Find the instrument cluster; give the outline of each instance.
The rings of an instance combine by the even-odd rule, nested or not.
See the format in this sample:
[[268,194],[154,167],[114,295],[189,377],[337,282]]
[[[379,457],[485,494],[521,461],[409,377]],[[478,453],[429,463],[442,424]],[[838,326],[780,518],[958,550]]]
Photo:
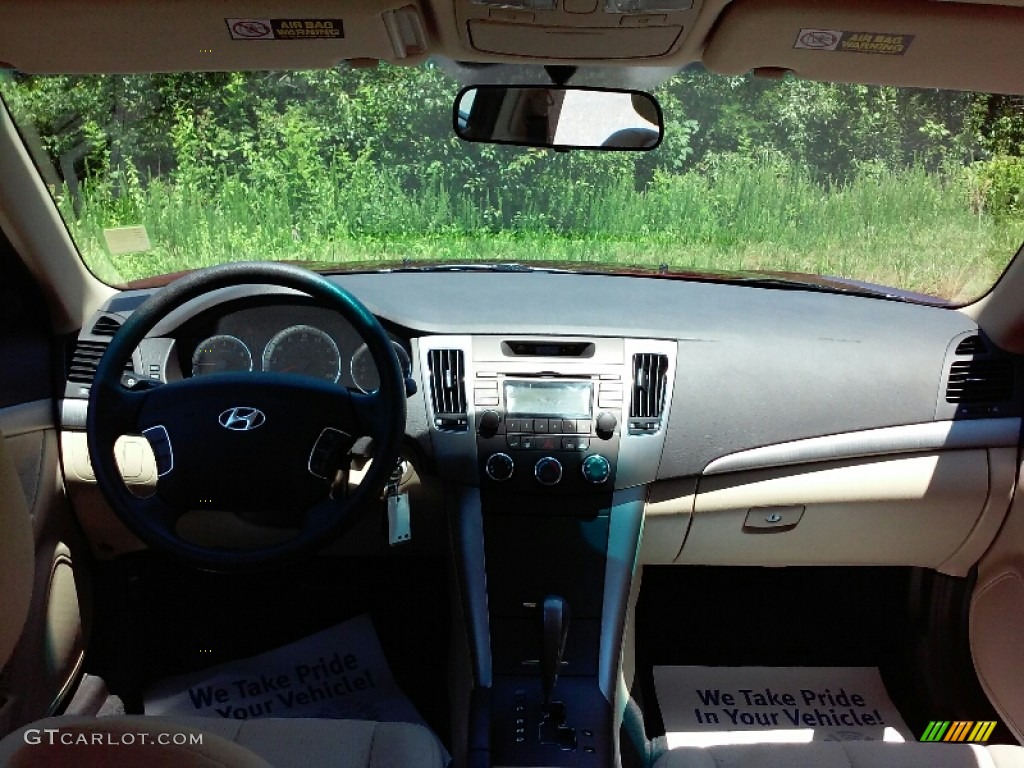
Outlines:
[[[192,320],[178,334],[179,362],[183,376],[204,376],[227,372],[264,371],[308,376],[367,392],[375,391],[379,385],[378,373],[369,350],[349,324],[335,313],[314,305],[278,304],[212,311]],[[394,351],[406,376],[411,375],[411,361],[405,342],[391,333]]]

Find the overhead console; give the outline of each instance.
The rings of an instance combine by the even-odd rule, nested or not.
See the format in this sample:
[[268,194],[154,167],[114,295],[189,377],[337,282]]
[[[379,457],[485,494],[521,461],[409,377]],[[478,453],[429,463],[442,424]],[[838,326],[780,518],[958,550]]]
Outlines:
[[701,0],[456,0],[456,12],[460,33],[468,45],[477,51],[529,58],[581,60],[640,59],[664,56],[676,51],[700,10]]
[[655,340],[521,336],[428,337],[420,340],[420,368],[425,378],[432,442],[441,467],[450,467],[458,480],[481,488],[486,497],[590,498],[598,502],[613,491],[654,481],[662,452],[676,364],[676,342]]

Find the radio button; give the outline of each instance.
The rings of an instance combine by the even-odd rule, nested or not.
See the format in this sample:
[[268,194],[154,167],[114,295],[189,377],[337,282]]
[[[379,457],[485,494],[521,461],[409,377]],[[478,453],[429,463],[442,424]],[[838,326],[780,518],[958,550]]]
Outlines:
[[535,433],[542,434],[548,432],[548,419],[533,419],[532,426],[532,431]]
[[589,419],[585,420],[578,420],[576,423],[576,429],[575,431],[579,434],[589,435],[591,432],[591,423]]

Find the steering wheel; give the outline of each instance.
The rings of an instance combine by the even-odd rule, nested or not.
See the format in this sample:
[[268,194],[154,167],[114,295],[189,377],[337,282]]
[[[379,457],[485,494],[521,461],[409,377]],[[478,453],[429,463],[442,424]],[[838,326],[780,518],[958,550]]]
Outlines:
[[[351,294],[320,276],[297,267],[279,264],[235,263],[191,273],[148,298],[116,332],[98,366],[89,397],[87,440],[95,477],[102,494],[125,525],[146,544],[202,569],[245,572],[282,565],[314,552],[349,529],[382,493],[398,458],[405,431],[406,384],[390,340],[373,314]],[[241,284],[271,285],[296,289],[343,315],[366,344],[379,374],[380,387],[369,395],[350,391],[335,383],[283,373],[261,372],[220,373],[129,389],[121,382],[125,365],[146,334],[172,310],[211,291]],[[297,529],[295,536],[283,542],[254,549],[224,549],[188,542],[175,531],[176,523],[185,512],[206,509],[236,512],[275,526]],[[141,499],[123,483],[114,455],[115,440],[123,434],[143,434],[156,455],[158,476],[155,494]],[[355,441],[364,435],[373,438],[374,459],[359,485],[345,496],[332,497],[331,482]]]

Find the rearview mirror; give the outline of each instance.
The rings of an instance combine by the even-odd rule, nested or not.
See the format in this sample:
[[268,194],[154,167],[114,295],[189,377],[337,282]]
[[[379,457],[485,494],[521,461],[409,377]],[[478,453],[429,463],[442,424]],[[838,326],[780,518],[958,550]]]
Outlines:
[[644,92],[581,87],[515,86],[471,86],[460,91],[455,101],[453,120],[455,133],[466,141],[562,149],[647,150],[657,147],[662,138],[663,120],[661,109],[654,97]]

